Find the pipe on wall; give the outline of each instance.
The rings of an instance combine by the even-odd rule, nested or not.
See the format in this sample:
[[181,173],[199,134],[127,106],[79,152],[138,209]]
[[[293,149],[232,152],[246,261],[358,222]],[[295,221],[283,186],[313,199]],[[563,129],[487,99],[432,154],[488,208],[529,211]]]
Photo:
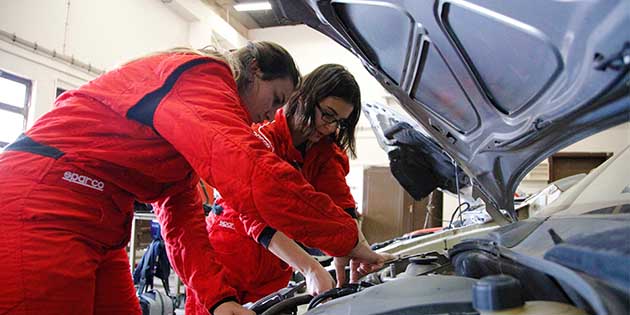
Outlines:
[[104,70],[94,67],[91,64],[82,62],[74,58],[75,57],[59,53],[55,50],[51,50],[41,46],[34,42],[29,41],[2,30],[0,30],[0,40],[11,43],[12,44],[35,52],[41,55],[51,58],[51,59],[63,62],[87,73],[99,75],[105,73]]

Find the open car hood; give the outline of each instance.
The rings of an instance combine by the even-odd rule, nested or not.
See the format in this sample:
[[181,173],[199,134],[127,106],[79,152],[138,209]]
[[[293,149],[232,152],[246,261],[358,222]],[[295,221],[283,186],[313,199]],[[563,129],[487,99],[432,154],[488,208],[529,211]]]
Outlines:
[[369,71],[427,131],[470,177],[474,187],[474,194],[483,198],[490,214],[496,218],[500,217],[500,209],[504,209],[514,218],[513,192],[527,171],[556,151],[597,132],[630,120],[629,86],[630,44],[630,2],[626,0],[526,1],[487,1],[431,0],[415,1],[388,0],[378,1],[350,0],[272,0],[272,6],[277,16],[288,21],[303,23],[328,36],[355,54]]

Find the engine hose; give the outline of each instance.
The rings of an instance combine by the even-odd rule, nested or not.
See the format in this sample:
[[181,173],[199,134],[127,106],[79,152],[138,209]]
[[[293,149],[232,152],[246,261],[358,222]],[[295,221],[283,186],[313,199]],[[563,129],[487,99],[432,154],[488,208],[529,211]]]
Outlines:
[[337,298],[352,294],[357,292],[358,288],[357,286],[348,286],[340,288],[334,288],[330,290],[318,295],[310,301],[308,306],[308,310],[310,310],[318,305],[325,300],[329,298]]
[[284,300],[274,305],[262,313],[261,315],[272,315],[281,314],[280,312],[285,311],[283,310],[294,308],[300,305],[303,305],[308,303],[314,298],[310,295],[300,295],[298,296],[292,297]]

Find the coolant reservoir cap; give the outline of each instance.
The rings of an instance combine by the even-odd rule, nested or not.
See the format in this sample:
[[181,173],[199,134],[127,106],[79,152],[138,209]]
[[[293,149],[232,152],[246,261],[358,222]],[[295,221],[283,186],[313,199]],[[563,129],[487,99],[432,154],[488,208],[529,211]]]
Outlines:
[[498,311],[518,307],[524,305],[524,302],[521,293],[521,288],[520,283],[516,278],[506,275],[493,275],[482,278],[473,285],[473,307],[479,311]]

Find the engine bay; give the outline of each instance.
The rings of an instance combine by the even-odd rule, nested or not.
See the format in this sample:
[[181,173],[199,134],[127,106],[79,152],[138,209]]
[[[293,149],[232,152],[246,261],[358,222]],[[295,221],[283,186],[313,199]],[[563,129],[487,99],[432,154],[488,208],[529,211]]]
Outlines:
[[[481,236],[464,240],[444,251],[433,251],[409,255],[404,254],[387,263],[380,269],[361,278],[360,282],[333,289],[315,297],[298,293],[304,286],[303,282],[292,285],[262,299],[249,308],[260,314],[270,315],[291,314],[369,315],[400,314],[472,314],[529,314],[552,314],[623,314],[630,309],[628,294],[629,287],[624,276],[627,266],[619,262],[627,256],[622,241],[630,232],[627,223],[630,218],[626,215],[618,215],[615,219],[608,217],[565,218],[552,220],[530,219],[500,228]],[[583,233],[573,234],[565,227],[583,225],[599,225],[608,222],[608,231],[585,237]],[[583,257],[597,257],[602,256],[599,269],[580,270],[575,261],[585,261]],[[619,240],[615,243],[616,253],[591,246],[595,239]],[[576,260],[566,258],[572,253],[581,251],[581,256]],[[535,247],[542,255],[538,256],[532,254]]]

